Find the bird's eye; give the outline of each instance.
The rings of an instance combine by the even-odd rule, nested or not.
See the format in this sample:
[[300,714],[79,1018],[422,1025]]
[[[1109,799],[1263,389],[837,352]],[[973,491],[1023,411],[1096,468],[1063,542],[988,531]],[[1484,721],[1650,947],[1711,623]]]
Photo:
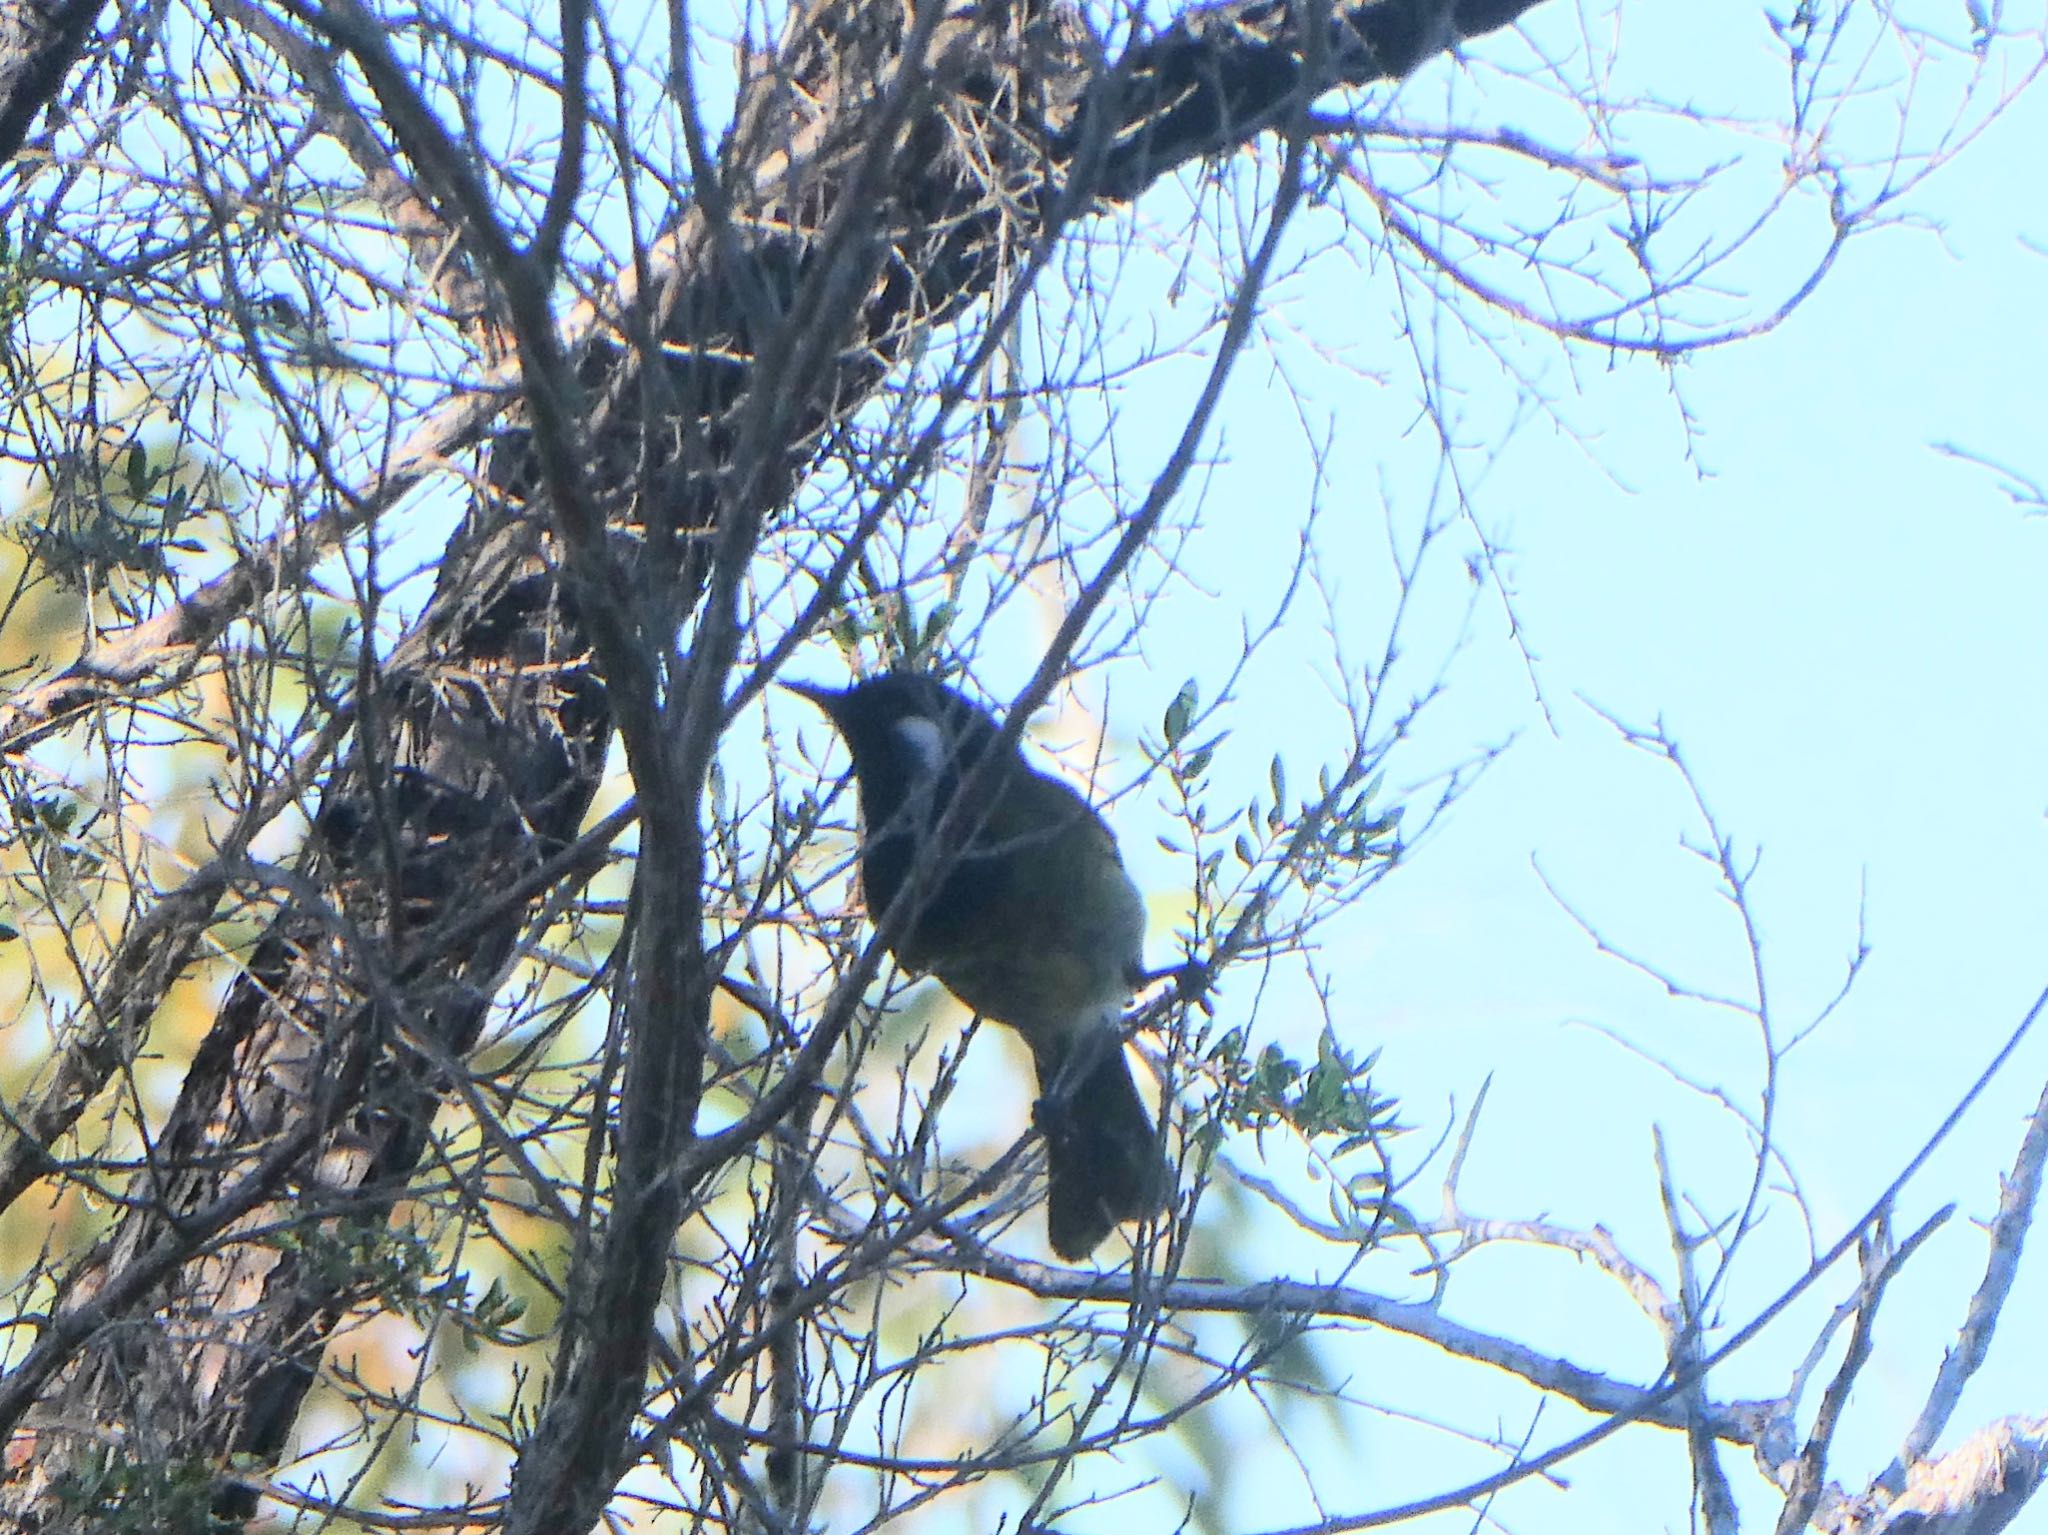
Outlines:
[[937,776],[946,765],[950,755],[946,738],[936,721],[926,716],[910,715],[895,721],[894,729],[916,765],[918,777]]

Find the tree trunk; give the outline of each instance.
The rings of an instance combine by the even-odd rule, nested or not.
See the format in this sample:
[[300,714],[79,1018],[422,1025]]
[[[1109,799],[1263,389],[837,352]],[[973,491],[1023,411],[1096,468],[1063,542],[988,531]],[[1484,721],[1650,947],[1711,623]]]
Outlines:
[[[1108,69],[1071,16],[1022,0],[914,20],[898,0],[806,0],[794,14],[780,58],[749,84],[719,162],[718,197],[699,196],[663,249],[673,266],[575,360],[576,486],[601,516],[614,591],[595,590],[539,487],[563,483],[516,424],[490,450],[490,481],[450,548],[428,612],[354,699],[356,747],[326,783],[312,834],[272,924],[228,994],[113,1234],[72,1279],[36,1345],[0,1386],[0,1430],[11,1435],[0,1513],[27,1530],[93,1527],[94,1511],[155,1496],[167,1512],[198,1478],[215,1513],[246,1517],[257,1494],[234,1470],[274,1465],[335,1329],[380,1304],[343,1259],[380,1236],[430,1144],[429,1125],[546,890],[591,805],[616,713],[649,709],[652,694],[593,663],[588,603],[619,604],[650,648],[664,647],[700,603],[720,538],[746,553],[832,427],[847,422],[915,343],[990,294],[1098,196],[1127,197],[1189,157],[1227,151],[1306,104],[1301,19],[1309,10],[1269,0],[1197,11]],[[515,1528],[574,1531],[594,1521],[622,1470],[673,1231],[698,1190],[669,1170],[692,1135],[710,973],[675,980],[688,1006],[656,1036],[629,1010],[613,1208],[598,1237],[593,1304],[570,1314],[545,1418],[514,1479]],[[1399,74],[1446,43],[1510,22],[1534,0],[1385,0],[1335,10],[1314,58],[1330,83]],[[696,890],[685,890],[665,921],[697,923]],[[688,839],[695,802],[666,807]]]

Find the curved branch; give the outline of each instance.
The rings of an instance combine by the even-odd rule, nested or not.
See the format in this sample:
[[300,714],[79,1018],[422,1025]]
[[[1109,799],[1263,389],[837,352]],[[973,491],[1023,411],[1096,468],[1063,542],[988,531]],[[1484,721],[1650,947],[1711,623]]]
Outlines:
[[1738,1445],[1754,1444],[1767,1425],[1770,1402],[1701,1403],[1697,1417],[1667,1389],[1638,1386],[1542,1352],[1520,1342],[1458,1323],[1433,1305],[1393,1300],[1355,1287],[1284,1280],[1240,1284],[1192,1277],[1135,1285],[1129,1273],[1096,1274],[1014,1259],[985,1248],[968,1254],[925,1255],[929,1266],[988,1278],[1046,1300],[1144,1304],[1169,1312],[1297,1316],[1361,1321],[1412,1337],[1453,1356],[1503,1371],[1598,1415],[1626,1414],[1636,1421],[1682,1432],[1696,1420],[1716,1439]]
[[1921,1414],[1904,1439],[1899,1456],[1879,1479],[1881,1485],[1895,1490],[1905,1485],[1908,1469],[1919,1464],[1947,1424],[1971,1375],[1982,1365],[2018,1267],[2019,1260],[2041,1193],[2044,1163],[2048,1163],[2048,1085],[2044,1087],[2015,1160],[2012,1176],[2003,1180],[1998,1210],[1990,1228],[1990,1250],[1983,1279],[1971,1298],[1959,1337],[1946,1353]]

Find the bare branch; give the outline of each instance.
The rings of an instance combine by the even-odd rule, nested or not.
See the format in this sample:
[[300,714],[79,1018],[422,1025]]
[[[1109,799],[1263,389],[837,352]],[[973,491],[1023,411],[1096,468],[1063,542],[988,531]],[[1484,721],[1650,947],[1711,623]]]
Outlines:
[[1923,1243],[1951,1216],[1954,1207],[1947,1207],[1935,1213],[1904,1242],[1893,1249],[1887,1221],[1879,1223],[1859,1252],[1860,1279],[1855,1302],[1855,1317],[1848,1345],[1817,1411],[1804,1448],[1790,1468],[1777,1468],[1778,1479],[1789,1493],[1776,1526],[1776,1535],[1795,1535],[1810,1525],[1826,1494],[1825,1477],[1828,1456],[1839,1420],[1855,1383],[1871,1355],[1876,1315],[1887,1285]]
[[2011,1174],[2002,1180],[1998,1209],[1989,1229],[1989,1248],[1984,1275],[1969,1303],[1958,1339],[1947,1351],[1921,1411],[1891,1466],[1878,1478],[1878,1485],[1896,1492],[1904,1486],[1912,1469],[1920,1464],[1946,1426],[1969,1379],[1984,1362],[2010,1290],[2040,1197],[2044,1164],[2048,1164],[2048,1087],[2044,1087],[2023,1137]]

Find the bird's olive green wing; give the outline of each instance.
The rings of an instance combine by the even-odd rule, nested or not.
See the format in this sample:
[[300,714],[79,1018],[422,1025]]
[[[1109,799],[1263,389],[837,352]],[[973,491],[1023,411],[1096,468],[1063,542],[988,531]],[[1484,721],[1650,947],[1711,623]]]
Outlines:
[[1121,1003],[1142,963],[1144,907],[1123,866],[1113,836],[1077,792],[1058,780],[1030,773],[1009,781],[972,843],[941,882],[900,958],[934,972],[965,1004],[1025,1032],[1064,1032]]

